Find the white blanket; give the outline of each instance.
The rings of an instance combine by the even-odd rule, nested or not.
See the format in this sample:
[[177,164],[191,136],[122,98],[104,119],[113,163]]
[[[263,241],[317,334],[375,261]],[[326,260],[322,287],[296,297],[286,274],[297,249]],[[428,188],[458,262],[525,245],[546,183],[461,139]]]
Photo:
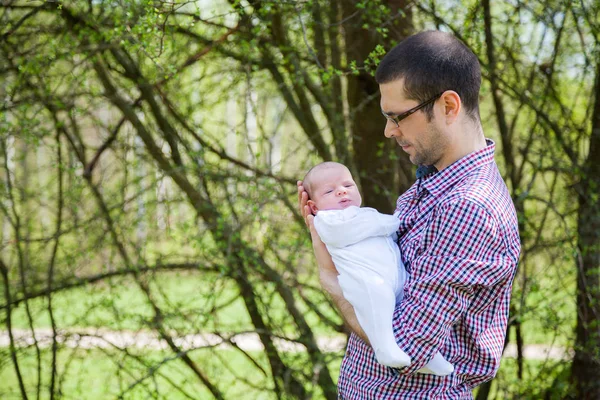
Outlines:
[[[354,308],[359,323],[367,335],[379,363],[397,368],[409,365],[411,361],[409,356],[397,345],[393,331],[392,322],[395,305],[401,301],[406,275],[394,237],[399,226],[399,219],[393,215],[382,214],[373,208],[351,206],[343,210],[324,210],[317,213],[314,221],[315,227],[322,241],[326,244],[339,274],[338,279],[344,296]],[[420,372],[444,376],[452,373],[453,367],[438,352],[434,357]]]

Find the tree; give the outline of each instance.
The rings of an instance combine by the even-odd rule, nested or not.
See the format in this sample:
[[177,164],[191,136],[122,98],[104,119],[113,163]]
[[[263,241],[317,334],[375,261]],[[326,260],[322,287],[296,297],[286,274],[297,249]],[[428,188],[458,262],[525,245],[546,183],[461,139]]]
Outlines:
[[[307,266],[302,255],[306,250],[306,237],[301,219],[291,202],[298,169],[307,167],[297,155],[288,169],[272,163],[273,145],[269,131],[292,125],[284,120],[289,113],[302,130],[293,139],[305,137],[318,156],[308,160],[341,159],[360,174],[367,204],[391,208],[391,196],[411,173],[398,177],[399,160],[392,156],[393,164],[370,162],[361,150],[380,142],[383,120],[365,119],[366,112],[378,108],[377,89],[369,76],[380,52],[374,44],[399,39],[403,23],[410,30],[410,15],[374,2],[355,5],[349,2],[215,4],[215,17],[193,3],[159,3],[146,0],[114,8],[106,2],[10,3],[2,5],[2,70],[7,98],[2,136],[5,183],[3,215],[12,231],[5,237],[14,243],[2,258],[5,322],[10,338],[11,361],[23,399],[47,389],[51,399],[62,394],[60,367],[62,322],[56,319],[56,297],[67,291],[101,282],[114,289],[126,283],[142,300],[134,326],[155,332],[171,352],[157,363],[119,347],[111,358],[126,357],[125,370],[134,378],[120,392],[121,397],[136,389],[159,396],[166,389],[147,386],[148,379],[159,377],[167,387],[189,398],[189,386],[177,384],[164,371],[171,362],[179,362],[204,393],[220,399],[229,396],[227,381],[210,374],[199,359],[202,349],[182,347],[179,336],[201,329],[232,345],[261,378],[256,384],[236,374],[226,361],[221,365],[252,390],[272,392],[279,398],[337,397],[327,355],[317,345],[314,326],[344,331],[321,292],[314,289],[314,265]],[[49,380],[44,377],[44,346],[36,341],[36,378],[24,374],[15,321],[20,319],[17,307],[24,304],[29,333],[35,338],[39,300],[44,298],[45,310],[51,321],[52,343]],[[214,307],[197,310],[190,305],[174,304],[172,298],[160,288],[163,271],[182,271],[224,288],[202,297]],[[35,181],[21,181],[22,172],[12,164],[15,156],[27,162],[34,157],[30,152],[14,154],[15,144],[30,143],[41,167],[35,171]],[[222,326],[215,317],[232,302],[242,304],[248,323],[236,328]],[[250,327],[265,350],[254,355],[235,345],[235,337]],[[114,299],[106,298],[102,307],[112,311],[112,325],[128,327],[128,310],[118,307]],[[302,345],[307,357],[294,357],[282,351],[277,341],[282,339]],[[23,235],[20,221],[24,215],[49,220],[50,224],[32,224],[32,237]],[[40,194],[56,206],[28,212],[24,205]],[[233,103],[246,109],[240,116],[210,119]],[[261,109],[260,104],[277,105],[273,97],[283,99],[285,106],[280,117]],[[238,132],[249,140],[240,152],[225,145]],[[288,227],[269,217],[287,208],[295,223]],[[147,227],[174,218],[170,231]],[[213,327],[210,331],[190,317],[196,312]],[[158,184],[171,187],[167,197],[153,190]],[[356,117],[347,124],[344,109]],[[230,100],[238,94],[247,96],[242,101]],[[54,173],[42,167],[54,163]],[[266,221],[273,229],[260,229]],[[199,245],[189,245],[186,235]],[[318,319],[309,323],[307,313]]]
[[[294,203],[295,180],[317,161],[336,159],[347,164],[359,179],[365,204],[389,212],[397,195],[412,181],[412,166],[394,143],[383,140],[377,85],[371,75],[383,53],[411,31],[432,28],[452,31],[478,55],[483,71],[482,118],[486,135],[497,140],[498,161],[518,212],[523,252],[514,286],[506,346],[516,344],[515,371],[502,367],[496,380],[479,388],[477,398],[500,397],[542,398],[550,395],[579,398],[598,398],[598,190],[599,87],[600,83],[598,6],[593,2],[416,2],[352,2],[344,0],[296,2],[161,2],[145,0],[114,5],[108,2],[4,2],[0,9],[0,91],[4,100],[0,117],[2,248],[0,263],[3,320],[11,345],[0,356],[15,374],[15,391],[25,398],[48,393],[51,398],[63,396],[70,362],[83,357],[64,344],[70,337],[93,338],[81,326],[150,332],[161,338],[168,351],[158,356],[112,342],[104,357],[115,362],[116,395],[134,395],[235,398],[252,393],[280,398],[335,397],[335,366],[342,353],[323,351],[319,337],[345,331],[333,307],[319,289],[305,229]],[[523,351],[537,336],[575,349],[573,363],[547,362],[532,376]],[[227,354],[207,342],[190,346],[182,339],[199,331],[229,348]],[[251,333],[264,350],[250,351],[240,344],[245,333]],[[37,332],[41,326],[51,330],[49,350]],[[21,346],[22,335],[35,338],[31,351]],[[282,343],[300,346],[300,353],[289,352]],[[65,301],[74,320],[65,319]],[[173,380],[173,370],[187,382]]]

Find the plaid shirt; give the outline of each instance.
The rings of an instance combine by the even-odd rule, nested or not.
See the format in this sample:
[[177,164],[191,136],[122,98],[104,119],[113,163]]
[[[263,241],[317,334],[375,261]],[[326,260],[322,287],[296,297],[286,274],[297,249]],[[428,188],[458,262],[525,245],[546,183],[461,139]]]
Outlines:
[[[388,399],[471,399],[473,387],[493,378],[499,367],[506,331],[511,290],[520,251],[520,243],[516,213],[506,186],[493,159],[495,144],[489,139],[486,148],[467,155],[441,171],[419,179],[397,200],[397,209],[400,213],[399,245],[409,276],[405,284],[403,301],[396,307],[393,324],[398,344],[412,359],[412,365],[401,369],[388,368],[377,363],[372,349],[353,333],[350,338],[341,368],[338,386],[340,398],[345,400]],[[431,359],[437,350],[455,367],[455,372],[446,377],[414,373]]]

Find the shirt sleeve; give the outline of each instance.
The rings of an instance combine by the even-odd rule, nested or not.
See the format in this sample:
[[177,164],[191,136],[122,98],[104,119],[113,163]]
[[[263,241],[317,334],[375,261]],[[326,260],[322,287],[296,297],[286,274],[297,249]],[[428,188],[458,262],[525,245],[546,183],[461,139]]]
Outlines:
[[[433,213],[432,218],[421,239],[421,252],[411,261],[411,274],[406,283],[403,301],[396,307],[394,315],[394,330],[398,344],[412,358],[412,364],[398,371],[403,374],[412,374],[425,365],[443,345],[452,328],[464,315],[472,300],[475,287],[479,285],[490,287],[497,285],[512,276],[512,270],[509,263],[505,262],[506,254],[497,223],[487,211],[479,205],[467,200],[458,200],[452,203],[440,205]],[[469,321],[475,325],[486,321]]]

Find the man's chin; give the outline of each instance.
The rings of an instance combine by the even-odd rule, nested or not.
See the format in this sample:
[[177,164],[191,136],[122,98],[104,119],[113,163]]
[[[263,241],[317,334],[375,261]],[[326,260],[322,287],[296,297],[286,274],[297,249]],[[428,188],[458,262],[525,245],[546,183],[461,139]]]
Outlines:
[[409,158],[410,162],[414,165],[424,165],[424,160],[421,158],[423,157],[418,157],[418,155],[414,154],[409,154]]
[[422,160],[420,158],[415,152],[413,147],[411,146],[406,147],[408,148],[402,147],[401,146],[402,149],[407,155],[411,163],[415,165],[420,165]]

